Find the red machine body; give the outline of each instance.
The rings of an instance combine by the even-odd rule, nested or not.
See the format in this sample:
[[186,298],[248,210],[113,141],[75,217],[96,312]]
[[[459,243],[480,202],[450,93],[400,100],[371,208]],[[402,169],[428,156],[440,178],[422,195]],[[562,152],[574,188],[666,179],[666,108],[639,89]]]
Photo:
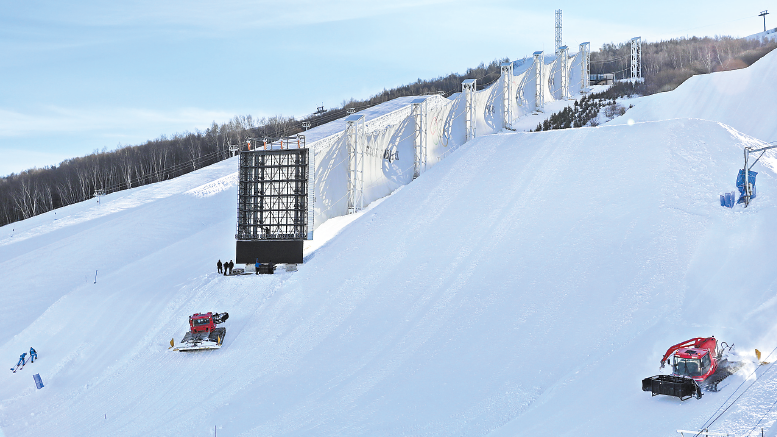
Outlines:
[[189,317],[190,329],[190,333],[208,332],[212,332],[216,328],[212,312],[209,312],[204,314],[196,313]]
[[[705,380],[717,370],[719,357],[717,353],[717,341],[714,336],[704,338],[700,337],[691,339],[673,346],[668,349],[661,360],[661,367],[663,367],[664,363],[671,364],[673,368],[673,375],[689,377],[700,382]],[[672,360],[668,358],[673,355]]]

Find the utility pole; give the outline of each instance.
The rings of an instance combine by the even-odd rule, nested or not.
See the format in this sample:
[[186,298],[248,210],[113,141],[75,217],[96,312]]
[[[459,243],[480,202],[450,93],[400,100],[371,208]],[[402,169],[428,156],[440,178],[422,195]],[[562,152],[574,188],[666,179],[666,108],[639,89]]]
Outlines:
[[765,16],[769,14],[767,10],[760,12],[759,16],[763,16],[764,20],[764,32],[766,31]]

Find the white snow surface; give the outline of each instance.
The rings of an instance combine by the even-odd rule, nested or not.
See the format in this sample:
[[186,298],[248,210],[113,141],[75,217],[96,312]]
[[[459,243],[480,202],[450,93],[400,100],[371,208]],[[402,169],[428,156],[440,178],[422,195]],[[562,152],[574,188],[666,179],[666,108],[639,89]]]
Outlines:
[[[720,392],[686,401],[641,392],[640,379],[658,373],[658,360],[668,346],[691,337],[715,335],[750,360],[755,346],[768,354],[777,345],[776,182],[772,160],[756,163],[758,196],[749,208],[721,208],[717,195],[733,189],[744,146],[763,144],[764,134],[753,125],[735,129],[737,107],[766,114],[761,94],[776,92],[774,83],[759,76],[773,71],[774,55],[750,67],[749,81],[763,84],[731,94],[719,91],[740,81],[737,71],[696,78],[695,96],[682,88],[664,95],[713,100],[722,109],[705,117],[653,111],[660,120],[549,132],[496,134],[468,142],[411,183],[356,216],[334,218],[320,225],[297,272],[227,277],[215,273],[215,263],[233,258],[236,214],[235,158],[173,180],[104,196],[0,228],[0,302],[6,334],[0,348],[0,359],[10,367],[33,345],[40,358],[17,373],[0,373],[0,431],[7,436],[212,436],[251,436],[462,435],[525,436],[676,435],[676,429],[699,429],[730,399],[744,393],[709,429],[741,435],[774,424],[777,383],[772,366],[748,367],[726,380]],[[188,328],[187,315],[205,311],[229,312],[225,342],[220,350],[184,353],[167,350],[171,337],[178,343]],[[37,391],[30,375],[39,372],[46,387]]]
[[609,124],[626,124],[629,120],[640,121],[664,120],[675,118],[697,118],[722,122],[746,134],[768,142],[777,141],[777,88],[774,84],[777,73],[777,50],[771,52],[747,68],[736,70],[693,76],[680,85],[676,90],[635,99],[629,102],[635,106],[623,116],[615,119]]

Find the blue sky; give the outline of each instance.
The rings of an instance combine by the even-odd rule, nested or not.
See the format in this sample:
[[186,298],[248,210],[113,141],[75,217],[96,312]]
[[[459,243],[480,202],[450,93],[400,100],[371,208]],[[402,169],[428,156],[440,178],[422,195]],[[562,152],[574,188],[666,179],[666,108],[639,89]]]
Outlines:
[[647,42],[681,36],[750,35],[764,28],[759,12],[768,8],[767,27],[777,27],[777,1],[654,1],[649,3],[607,2],[555,2],[422,0],[410,1],[316,1],[308,0],[262,1],[223,0],[219,2],[130,0],[119,2],[97,1],[1,1],[0,12],[0,176],[34,167],[59,164],[62,160],[124,145],[135,145],[160,136],[206,128],[240,114],[258,118],[275,115],[300,117],[315,110],[316,106],[335,107],[350,98],[365,98],[394,86],[457,72],[502,57],[516,59],[554,46],[554,9],[563,9],[564,42],[575,51],[580,42],[590,41],[593,51],[606,42],[621,42],[640,35]]

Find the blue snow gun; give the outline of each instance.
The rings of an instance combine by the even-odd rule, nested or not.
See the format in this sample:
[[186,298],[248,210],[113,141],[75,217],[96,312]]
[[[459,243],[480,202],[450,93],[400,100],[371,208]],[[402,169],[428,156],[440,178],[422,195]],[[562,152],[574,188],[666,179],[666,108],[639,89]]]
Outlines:
[[742,203],[748,204],[750,200],[756,198],[756,188],[755,184],[756,180],[757,172],[747,170],[747,180],[749,187],[749,191],[745,184],[745,177],[746,169],[740,169],[736,180],[736,185],[740,193],[739,199],[737,200],[737,204]]
[[[737,203],[744,203],[746,208],[749,204],[750,200],[756,197],[755,183],[757,172],[751,171],[752,167],[758,162],[767,150],[777,148],[777,144],[759,148],[747,147],[744,148],[744,167],[740,169],[736,181],[736,185],[740,192],[740,196]],[[750,165],[748,166],[749,154],[761,152],[757,159]]]

